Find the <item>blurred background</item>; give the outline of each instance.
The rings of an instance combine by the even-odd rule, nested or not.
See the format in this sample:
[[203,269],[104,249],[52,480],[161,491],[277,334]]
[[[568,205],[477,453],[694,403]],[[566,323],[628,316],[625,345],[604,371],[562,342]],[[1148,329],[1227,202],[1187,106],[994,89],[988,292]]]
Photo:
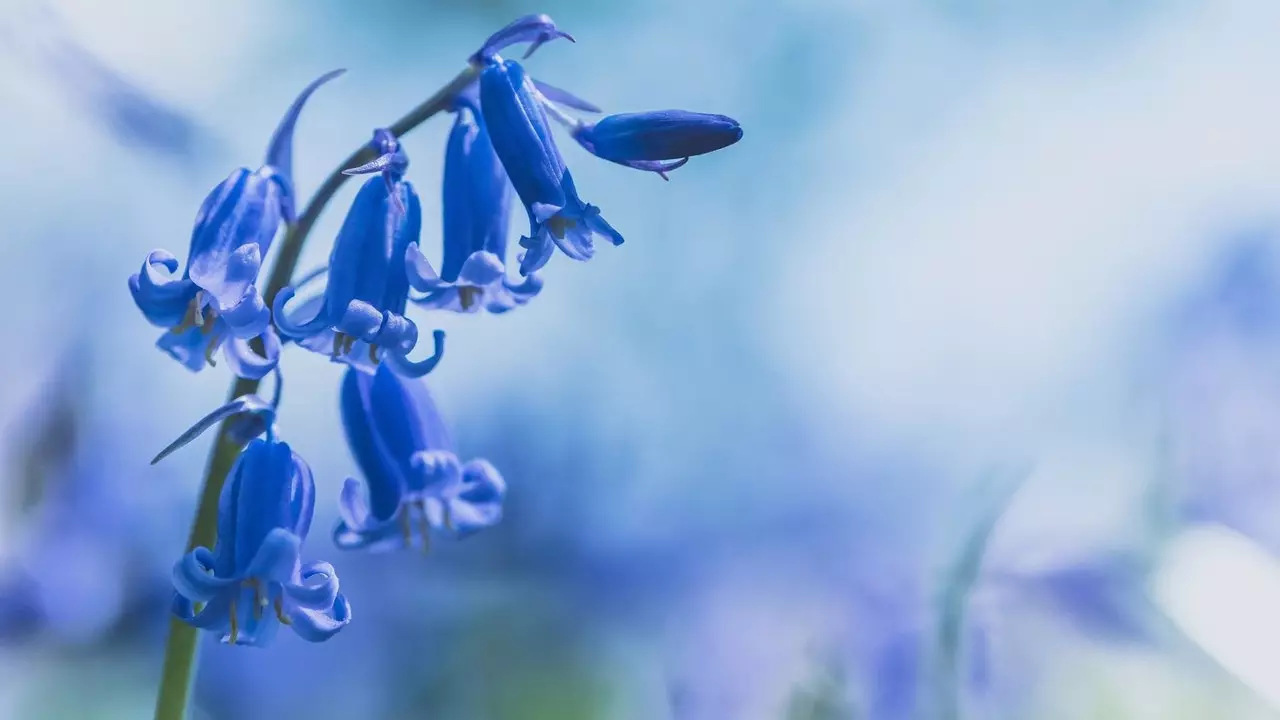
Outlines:
[[[0,718],[150,718],[167,624],[170,567],[181,555],[211,437],[150,468],[151,455],[224,398],[229,377],[224,365],[193,375],[162,354],[124,287],[149,250],[167,247],[184,260],[193,217],[206,192],[237,166],[256,167],[277,117],[305,82],[335,66],[350,72],[311,99],[296,132],[295,177],[304,195],[370,134],[446,83],[489,32],[524,12],[548,12],[579,41],[546,45],[528,64],[533,73],[616,112],[673,107],[732,115],[746,128],[742,142],[673,173],[671,183],[595,159],[568,141],[560,143],[581,190],[629,240],[584,264],[554,258],[541,297],[508,316],[415,316],[449,331],[448,357],[428,379],[466,457],[489,457],[510,484],[504,523],[462,543],[439,543],[430,556],[339,554],[328,538],[342,481],[356,469],[343,444],[336,403],[341,368],[307,352],[287,351],[282,433],[317,471],[317,516],[306,554],[336,565],[356,619],[330,642],[312,646],[285,632],[265,651],[203,643],[194,719],[334,718],[464,720],[1263,719],[1280,713],[1280,342],[1280,44],[1280,6],[1269,0],[648,0],[607,4],[570,0],[222,0],[218,2],[7,0],[0,7],[0,215],[0,334],[16,342],[0,355]],[[439,186],[448,118],[435,118],[405,140],[426,215],[423,247],[439,258]],[[349,184],[322,217],[301,266],[320,266],[356,187]]]

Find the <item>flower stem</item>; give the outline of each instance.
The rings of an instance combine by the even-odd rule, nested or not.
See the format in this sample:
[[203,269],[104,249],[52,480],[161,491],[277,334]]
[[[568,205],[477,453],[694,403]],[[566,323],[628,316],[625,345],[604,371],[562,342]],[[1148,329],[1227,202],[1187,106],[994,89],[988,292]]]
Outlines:
[[[290,282],[305,242],[319,216],[348,177],[341,172],[374,159],[376,153],[367,146],[362,146],[328,176],[307,205],[295,224],[288,226],[264,293],[268,308],[279,291]],[[154,720],[185,720],[195,666],[195,656],[199,638],[196,629],[172,617]],[[188,552],[199,546],[212,547],[216,539],[218,500],[225,480],[241,448],[228,435],[229,426],[224,420],[212,449],[187,547]],[[451,82],[390,126],[390,130],[398,139],[434,115],[449,108],[453,98],[478,76],[481,67],[473,63],[466,66]],[[228,401],[258,390],[259,381],[240,378],[235,381],[228,395]]]

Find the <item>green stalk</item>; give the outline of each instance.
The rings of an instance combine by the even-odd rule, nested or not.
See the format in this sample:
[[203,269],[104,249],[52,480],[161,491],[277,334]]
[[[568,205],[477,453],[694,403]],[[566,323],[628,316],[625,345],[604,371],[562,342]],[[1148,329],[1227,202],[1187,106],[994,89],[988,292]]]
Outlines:
[[[288,227],[263,295],[269,307],[278,292],[290,282],[307,238],[319,216],[348,177],[341,172],[372,160],[377,156],[367,145],[356,151],[327,177],[305,208],[295,224]],[[194,674],[196,653],[199,638],[196,629],[172,617],[155,713],[155,720],[185,720]],[[199,546],[213,547],[216,539],[217,507],[223,484],[241,448],[228,437],[228,424],[223,422],[213,445],[196,513],[187,544],[187,552]],[[389,129],[398,139],[434,115],[448,108],[454,96],[477,78],[481,67],[471,63],[447,85],[391,125]],[[260,381],[240,378],[235,381],[228,395],[228,401],[257,391]]]

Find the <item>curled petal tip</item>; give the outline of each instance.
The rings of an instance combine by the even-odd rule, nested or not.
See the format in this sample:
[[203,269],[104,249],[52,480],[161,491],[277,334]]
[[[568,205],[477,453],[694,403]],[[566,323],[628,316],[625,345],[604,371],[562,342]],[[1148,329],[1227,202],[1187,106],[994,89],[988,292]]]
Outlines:
[[544,14],[532,14],[518,18],[489,37],[478,51],[472,57],[472,62],[487,62],[493,60],[497,54],[509,46],[525,42],[532,43],[523,57],[527,59],[538,47],[559,37],[576,43],[575,39],[569,34],[558,29],[552,18]]

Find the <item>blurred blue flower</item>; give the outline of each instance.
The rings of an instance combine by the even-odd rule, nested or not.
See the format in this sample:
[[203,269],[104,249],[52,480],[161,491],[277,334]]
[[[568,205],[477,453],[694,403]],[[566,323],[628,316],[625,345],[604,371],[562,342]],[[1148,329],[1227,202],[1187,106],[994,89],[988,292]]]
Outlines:
[[72,33],[58,13],[45,2],[32,2],[7,16],[0,25],[0,49],[11,49],[31,56],[26,67],[39,66],[49,74],[55,87],[85,115],[98,122],[122,145],[146,150],[188,162],[207,152],[213,142],[192,118],[140,86],[87,47]]
[[418,326],[404,316],[411,282],[419,285],[437,276],[416,246],[421,226],[421,203],[411,183],[403,179],[409,160],[395,137],[388,130],[377,130],[371,144],[381,155],[366,165],[346,171],[350,174],[377,172],[381,177],[370,178],[358,193],[338,235],[330,256],[326,289],[323,297],[302,309],[314,313],[310,320],[300,323],[290,319],[283,308],[296,295],[295,287],[284,287],[276,297],[273,308],[276,325],[282,333],[315,352],[329,355],[332,359],[371,374],[383,360],[405,375],[419,377],[431,371],[442,357],[444,332],[434,331],[434,354],[421,362],[406,359],[418,342]]
[[152,561],[146,549],[173,528],[162,521],[149,521],[174,498],[160,492],[140,497],[122,482],[128,475],[119,459],[130,438],[119,430],[137,426],[115,411],[111,423],[95,422],[80,371],[88,348],[70,349],[51,381],[39,393],[22,420],[34,432],[20,437],[18,482],[5,490],[17,490],[21,516],[13,520],[20,530],[11,538],[18,549],[0,580],[0,637],[12,640],[45,633],[64,645],[89,645],[134,619],[147,620],[168,602],[167,566]]
[[577,121],[572,127],[573,137],[587,150],[598,157],[635,169],[655,172],[666,178],[665,173],[684,165],[690,157],[708,153],[730,146],[741,139],[743,132],[737,121],[723,115],[699,113],[681,110],[665,110],[609,115],[596,122]]
[[480,83],[481,108],[494,148],[525,207],[530,221],[530,234],[519,241],[526,251],[521,259],[520,272],[525,276],[544,266],[553,252],[553,244],[568,256],[579,261],[589,260],[594,254],[593,234],[603,235],[615,245],[623,243],[623,237],[601,217],[599,209],[581,200],[552,136],[538,91],[518,62],[501,60],[495,56],[481,74]]
[[443,185],[443,261],[439,278],[415,287],[428,295],[414,301],[424,307],[460,312],[473,312],[482,308],[491,313],[503,313],[526,303],[541,290],[542,280],[535,272],[518,285],[507,278],[505,259],[512,199],[511,185],[490,140],[477,99],[470,91],[458,97],[455,104],[455,121],[447,145]]
[[502,476],[487,460],[477,459],[461,463],[443,421],[424,382],[403,378],[382,367],[372,376],[351,369],[344,378],[341,395],[341,412],[348,443],[365,479],[347,478],[340,501],[341,520],[334,532],[334,542],[339,548],[383,550],[417,545],[428,549],[432,529],[444,528],[459,539],[500,522],[506,487]]
[[216,549],[197,547],[174,566],[173,614],[195,627],[217,633],[225,643],[255,646],[269,645],[280,623],[289,626],[303,639],[317,643],[334,635],[351,620],[351,611],[332,565],[322,562],[303,564],[300,559],[301,546],[308,534],[314,510],[314,482],[309,466],[288,444],[276,438],[273,408],[254,396],[245,396],[214,411],[158,456],[157,461],[225,418],[243,412],[261,413],[268,419],[265,439],[254,439],[240,454],[230,472],[219,499]]
[[[306,87],[286,112],[271,140],[263,167],[254,172],[241,167],[210,192],[199,210],[192,235],[187,267],[181,279],[166,279],[157,272],[175,273],[180,263],[167,250],[153,250],[139,272],[128,279],[134,301],[150,323],[168,330],[156,344],[194,372],[214,363],[213,354],[225,344],[224,353],[234,372],[242,377],[262,378],[278,360],[279,344],[270,329],[270,312],[256,284],[262,261],[283,219],[290,224],[295,219],[292,180],[292,140],[295,124],[305,102],[319,86],[344,72],[340,70],[325,74]],[[262,337],[266,356],[259,356],[249,345],[250,338]]]

